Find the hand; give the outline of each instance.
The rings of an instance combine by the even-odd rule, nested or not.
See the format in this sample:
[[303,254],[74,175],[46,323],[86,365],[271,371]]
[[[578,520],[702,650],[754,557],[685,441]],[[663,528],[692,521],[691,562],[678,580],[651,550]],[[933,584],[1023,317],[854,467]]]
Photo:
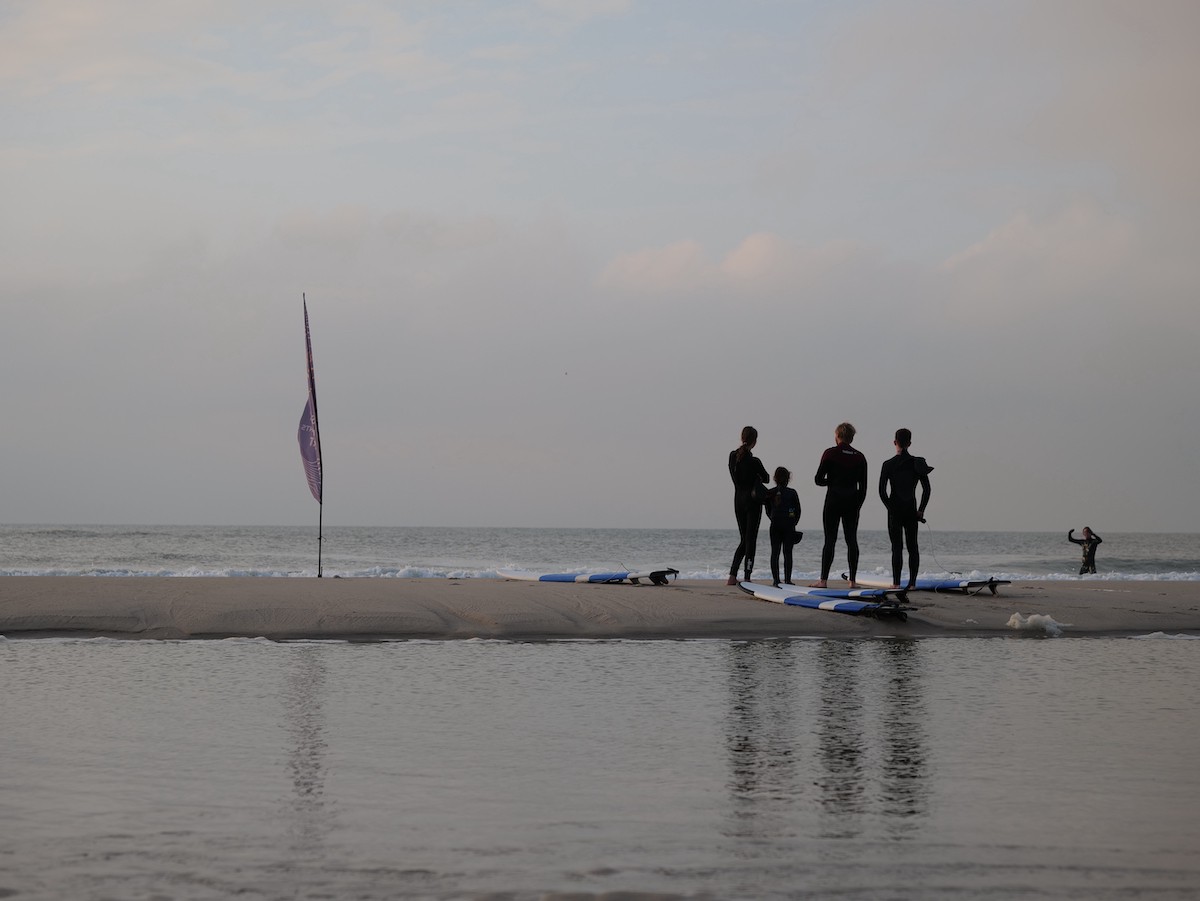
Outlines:
[[922,523],[926,523],[926,519],[923,513],[919,513],[921,514],[918,514],[918,521]]

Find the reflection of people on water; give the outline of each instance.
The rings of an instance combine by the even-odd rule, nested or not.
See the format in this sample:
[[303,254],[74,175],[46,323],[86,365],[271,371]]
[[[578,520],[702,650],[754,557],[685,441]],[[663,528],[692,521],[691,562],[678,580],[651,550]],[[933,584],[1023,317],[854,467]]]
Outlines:
[[1101,538],[1088,527],[1084,527],[1082,531],[1082,539],[1073,538],[1074,528],[1068,531],[1068,541],[1082,546],[1082,559],[1079,574],[1096,573],[1095,562],[1095,555],[1096,547],[1103,542]]
[[797,775],[803,760],[796,752],[797,732],[803,720],[799,699],[804,681],[796,672],[799,664],[796,645],[788,642],[754,641],[728,644],[730,701],[725,722],[726,747],[730,774],[732,834],[754,839],[776,834],[780,822],[792,822],[803,803],[806,781]]

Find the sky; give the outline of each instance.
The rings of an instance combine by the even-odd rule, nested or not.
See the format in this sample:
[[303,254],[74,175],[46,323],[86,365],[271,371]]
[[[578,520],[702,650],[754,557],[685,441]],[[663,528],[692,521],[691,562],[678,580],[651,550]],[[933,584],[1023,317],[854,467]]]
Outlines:
[[817,529],[823,495],[811,478],[838,422],[853,422],[873,480],[862,527],[885,527],[874,480],[900,426],[933,467],[930,529],[1199,532],[1200,245],[1198,3],[1096,0],[816,2],[797,0],[497,0],[485,2],[9,0],[0,4],[0,522],[315,525],[319,510],[305,482],[295,435],[306,397],[302,297],[310,310],[324,465],[324,525],[735,528],[727,458],[745,424],[759,429],[758,457],[791,470],[804,507],[801,528]]

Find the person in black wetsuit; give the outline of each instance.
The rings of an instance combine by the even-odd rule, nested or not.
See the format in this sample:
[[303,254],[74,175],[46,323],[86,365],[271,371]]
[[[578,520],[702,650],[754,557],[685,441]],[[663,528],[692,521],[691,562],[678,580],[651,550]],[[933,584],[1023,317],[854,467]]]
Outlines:
[[801,534],[795,530],[802,512],[798,492],[789,487],[791,474],[785,467],[778,467],[774,473],[776,485],[767,492],[764,508],[770,521],[769,533],[771,544],[771,569],[774,587],[780,587],[780,556],[782,551],[784,567],[784,583],[792,585],[793,547]]
[[[899,588],[905,544],[908,548],[909,572],[906,588],[912,588],[916,581],[920,560],[918,542],[918,522],[925,522],[924,513],[931,491],[928,474],[933,469],[923,458],[911,456],[908,449],[911,444],[911,431],[902,427],[895,434],[894,443],[896,454],[881,466],[879,484],[879,495],[888,511],[888,529],[891,546],[893,579],[892,588]],[[921,488],[921,497],[918,505],[916,494],[918,483]]]
[[814,480],[816,485],[827,487],[823,513],[824,541],[822,552],[820,580],[810,587],[827,587],[828,576],[833,560],[839,525],[841,525],[846,540],[850,587],[855,587],[859,555],[857,532],[860,511],[867,494],[867,464],[864,456],[851,445],[857,431],[852,424],[843,421],[835,430],[836,444],[824,451]]
[[766,490],[763,486],[769,479],[768,473],[760,460],[753,455],[752,450],[756,444],[758,433],[753,426],[745,426],[741,434],[741,445],[729,454],[728,469],[735,488],[734,507],[739,531],[740,541],[733,558],[727,585],[737,585],[737,569],[744,562],[745,581],[750,581]]
[[1084,527],[1082,531],[1082,539],[1073,538],[1073,528],[1068,533],[1068,540],[1082,546],[1082,564],[1078,574],[1096,573],[1095,562],[1095,555],[1096,547],[1103,542],[1101,538],[1088,527]]

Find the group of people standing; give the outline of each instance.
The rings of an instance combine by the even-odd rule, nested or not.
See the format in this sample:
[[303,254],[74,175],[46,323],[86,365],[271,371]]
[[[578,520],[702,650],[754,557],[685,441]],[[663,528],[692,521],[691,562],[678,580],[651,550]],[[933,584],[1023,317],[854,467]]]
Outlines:
[[[783,583],[792,585],[793,547],[803,534],[797,530],[801,509],[798,493],[789,486],[791,474],[784,466],[775,469],[775,488],[765,489],[769,477],[763,463],[752,453],[759,437],[756,428],[747,425],[741,432],[741,444],[729,455],[729,472],[735,488],[734,503],[740,539],[734,555],[727,584],[736,585],[738,568],[744,567],[744,580],[750,581],[762,515],[765,510],[770,522],[772,584],[780,586],[780,555],[783,559]],[[820,579],[811,587],[826,587],[840,527],[846,542],[850,587],[856,587],[859,552],[857,537],[859,514],[868,494],[867,459],[852,445],[857,429],[846,421],[835,428],[835,444],[823,452],[814,480],[816,485],[827,488],[823,511],[824,543],[822,549]],[[923,521],[931,489],[928,476],[932,469],[923,458],[910,456],[911,431],[899,428],[894,436],[895,456],[882,464],[878,486],[879,495],[888,511],[888,527],[892,553],[893,587],[899,588],[905,546],[908,550],[910,588],[919,568],[918,523]],[[919,503],[915,494],[918,485],[922,488]]]

